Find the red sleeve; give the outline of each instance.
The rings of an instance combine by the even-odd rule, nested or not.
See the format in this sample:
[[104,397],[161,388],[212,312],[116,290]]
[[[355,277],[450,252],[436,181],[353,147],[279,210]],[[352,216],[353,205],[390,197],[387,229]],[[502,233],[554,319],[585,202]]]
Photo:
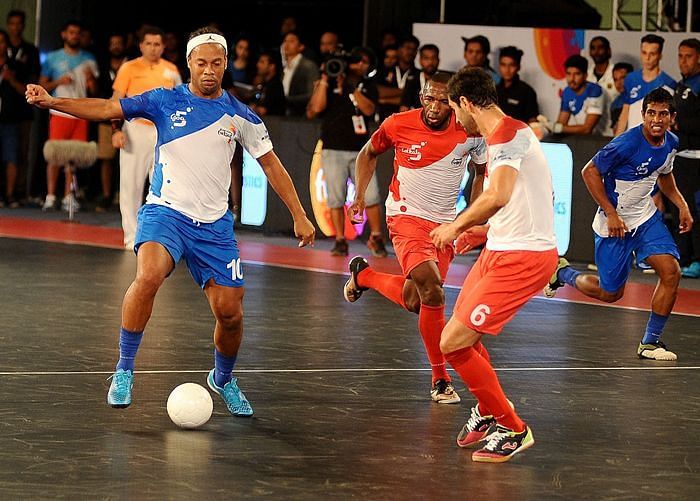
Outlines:
[[379,128],[371,137],[371,142],[373,147],[378,154],[380,154],[388,150],[394,146],[394,129],[395,121],[393,115],[383,121],[383,122]]

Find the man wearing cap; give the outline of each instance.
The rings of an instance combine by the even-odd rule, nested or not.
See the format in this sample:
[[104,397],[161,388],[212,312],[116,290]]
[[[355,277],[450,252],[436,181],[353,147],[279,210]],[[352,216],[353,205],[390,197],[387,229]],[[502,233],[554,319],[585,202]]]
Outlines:
[[157,136],[153,177],[146,203],[139,211],[134,249],[137,254],[137,273],[123,300],[119,347],[120,355],[107,398],[111,407],[124,408],[131,404],[135,357],[152,310],[156,293],[182,256],[185,260],[191,274],[204,291],[216,321],[214,332],[214,367],[209,373],[207,382],[211,389],[222,397],[229,411],[236,416],[252,416],[253,410],[232,374],[242,336],[242,304],[244,279],[228,201],[231,173],[230,165],[238,143],[259,161],[271,185],[287,206],[294,220],[294,230],[302,246],[313,243],[315,230],[307,218],[290,177],[273,150],[268,133],[261,118],[220,87],[227,63],[227,43],[220,31],[207,27],[191,33],[186,52],[192,82],[170,89],[158,88],[133,97],[118,100],[53,98],[40,86],[28,85],[26,96],[28,102],[42,108],[56,109],[81,118],[95,121],[146,118],[154,124]]

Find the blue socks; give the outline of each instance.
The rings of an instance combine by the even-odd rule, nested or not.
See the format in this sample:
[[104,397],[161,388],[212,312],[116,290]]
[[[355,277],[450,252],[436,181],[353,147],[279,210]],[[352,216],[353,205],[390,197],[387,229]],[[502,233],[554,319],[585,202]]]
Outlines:
[[669,317],[670,316],[664,316],[651,312],[643,339],[642,340],[642,344],[654,344],[659,342],[661,336],[665,325]]
[[119,340],[120,358],[115,369],[134,370],[134,360],[143,336],[143,331],[139,332],[132,332],[127,330],[122,327],[120,330],[120,342]]
[[214,380],[217,386],[223,388],[232,378],[231,374],[237,357],[235,355],[231,357],[224,355],[215,349],[215,361]]
[[561,269],[557,274],[557,278],[561,281],[575,288],[576,288],[576,278],[582,273],[568,266]]

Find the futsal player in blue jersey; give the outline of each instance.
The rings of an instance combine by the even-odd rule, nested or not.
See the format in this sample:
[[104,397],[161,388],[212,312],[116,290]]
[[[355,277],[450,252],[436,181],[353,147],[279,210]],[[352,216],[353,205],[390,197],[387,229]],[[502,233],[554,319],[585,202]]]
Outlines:
[[181,258],[185,259],[191,274],[204,291],[216,320],[214,332],[214,366],[207,378],[208,386],[221,396],[231,414],[248,417],[254,413],[232,374],[242,336],[242,306],[244,279],[228,201],[231,173],[230,164],[238,142],[259,161],[272,187],[280,196],[292,214],[295,233],[303,246],[313,243],[315,232],[313,225],[307,218],[290,177],[273,150],[266,128],[258,116],[222,89],[221,84],[227,61],[227,42],[220,32],[211,28],[203,28],[191,34],[186,52],[192,82],[168,90],[160,88],[135,96],[118,100],[53,98],[41,86],[29,85],[26,94],[28,102],[42,108],[54,109],[85,119],[98,121],[142,117],[154,122],[157,130],[154,173],[146,204],[139,210],[135,248],[137,255],[137,273],[123,300],[120,336],[120,355],[107,397],[110,406],[121,408],[128,407],[132,400],[134,361],[159,288]]
[[679,230],[682,234],[691,230],[693,221],[687,205],[676,185],[672,171],[674,157],[678,148],[678,138],[668,130],[675,115],[673,108],[673,98],[669,92],[661,88],[649,92],[643,101],[643,123],[620,135],[599,151],[583,168],[582,173],[587,188],[599,206],[592,224],[595,236],[595,261],[600,275],[585,274],[571,268],[565,258],[560,258],[559,266],[544,291],[546,296],[553,297],[557,288],[569,284],[588,296],[611,303],[622,298],[635,252],[637,261],[645,260],[656,272],[659,278],[651,303],[651,313],[637,353],[640,358],[658,360],[676,360],[677,356],[667,348],[660,338],[675,301],[680,280],[679,251],[651,197],[656,182],[661,191],[679,210]]
[[558,133],[581,135],[591,134],[597,126],[604,111],[605,101],[603,90],[598,84],[587,81],[588,61],[580,55],[571,55],[565,62],[565,67],[567,83],[567,87],[563,90],[559,115],[552,131]]
[[674,79],[660,68],[664,41],[663,37],[653,34],[648,34],[641,38],[640,55],[642,69],[630,73],[625,77],[623,94],[624,103],[615,131],[616,136],[642,123],[642,103],[645,96],[656,88],[663,87],[672,94],[677,84]]

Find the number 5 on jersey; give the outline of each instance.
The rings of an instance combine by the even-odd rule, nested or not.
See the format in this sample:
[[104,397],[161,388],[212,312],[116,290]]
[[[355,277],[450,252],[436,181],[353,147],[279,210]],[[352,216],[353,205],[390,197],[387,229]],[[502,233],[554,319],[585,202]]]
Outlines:
[[231,269],[231,276],[233,281],[239,280],[243,280],[243,275],[240,258],[236,258],[230,261],[227,265],[227,269]]

